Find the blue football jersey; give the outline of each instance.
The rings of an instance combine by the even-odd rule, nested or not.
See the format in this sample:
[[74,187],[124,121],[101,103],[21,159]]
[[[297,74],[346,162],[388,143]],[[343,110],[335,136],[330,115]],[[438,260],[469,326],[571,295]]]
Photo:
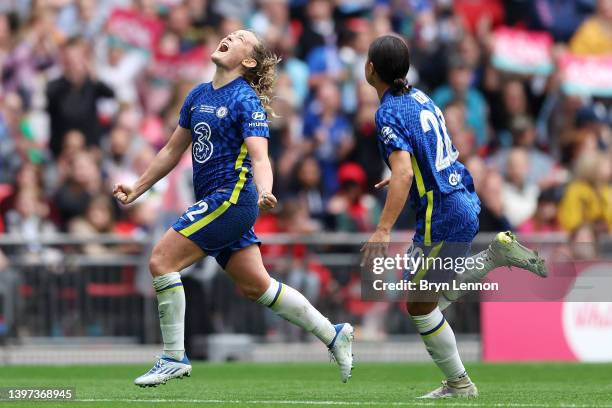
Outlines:
[[227,200],[233,204],[253,204],[257,202],[257,193],[252,181],[251,162],[244,139],[252,136],[269,138],[269,132],[266,113],[259,98],[251,86],[242,77],[238,78],[218,89],[213,89],[211,82],[198,85],[188,94],[180,111],[179,126],[190,130],[192,135],[192,147],[193,181],[196,199],[200,200],[215,192],[227,193]]
[[425,93],[413,87],[408,93],[396,96],[387,91],[383,97],[375,118],[376,122],[379,149],[388,167],[389,157],[393,151],[402,150],[410,153],[414,175],[414,181],[410,191],[409,200],[417,215],[417,233],[414,240],[428,243],[454,239],[464,239],[455,233],[466,226],[450,224],[464,223],[477,224],[477,216],[480,210],[480,202],[475,192],[471,176],[465,167],[457,159],[459,155],[446,129],[444,117],[441,111]]

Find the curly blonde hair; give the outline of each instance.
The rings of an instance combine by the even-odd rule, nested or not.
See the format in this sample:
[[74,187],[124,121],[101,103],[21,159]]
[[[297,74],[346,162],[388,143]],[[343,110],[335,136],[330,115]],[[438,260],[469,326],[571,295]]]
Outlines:
[[272,50],[268,49],[260,38],[256,36],[258,40],[258,44],[254,46],[251,57],[256,61],[256,65],[251,68],[247,68],[244,73],[244,79],[248,82],[258,95],[265,110],[273,116],[276,116],[271,106],[272,98],[272,91],[274,87],[276,79],[276,66],[281,60]]

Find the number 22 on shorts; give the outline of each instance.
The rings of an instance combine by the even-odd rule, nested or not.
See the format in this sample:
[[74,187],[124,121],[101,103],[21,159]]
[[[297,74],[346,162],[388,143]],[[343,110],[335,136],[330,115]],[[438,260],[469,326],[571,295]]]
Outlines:
[[205,213],[208,209],[208,205],[205,201],[201,200],[200,200],[192,206],[192,208],[196,207],[200,207],[199,208],[189,211],[186,214],[187,217],[192,223],[195,219],[195,215],[201,214]]

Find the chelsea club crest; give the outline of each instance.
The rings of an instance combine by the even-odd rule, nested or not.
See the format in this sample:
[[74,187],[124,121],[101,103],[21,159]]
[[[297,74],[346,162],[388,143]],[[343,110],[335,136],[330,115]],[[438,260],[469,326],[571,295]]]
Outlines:
[[228,112],[228,108],[224,106],[220,106],[216,111],[216,116],[220,119],[226,116]]

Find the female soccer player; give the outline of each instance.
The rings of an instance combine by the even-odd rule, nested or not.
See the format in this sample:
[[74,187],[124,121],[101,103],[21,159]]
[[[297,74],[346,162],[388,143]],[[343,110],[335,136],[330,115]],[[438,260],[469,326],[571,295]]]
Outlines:
[[[383,256],[390,239],[390,233],[408,197],[416,213],[417,225],[412,248],[413,257],[424,253],[428,258],[453,259],[465,258],[479,227],[480,202],[474,190],[471,177],[463,165],[457,161],[458,154],[447,131],[441,110],[420,90],[407,86],[406,76],[409,69],[409,53],[406,43],[396,36],[384,36],[375,40],[370,46],[365,67],[366,80],[376,89],[381,102],[375,118],[380,152],[391,171],[391,177],[377,184],[376,188],[389,187],[385,205],[377,229],[363,249],[365,263],[376,257]],[[423,398],[474,397],[478,395],[477,389],[468,376],[458,354],[454,333],[440,311],[463,294],[448,290],[440,300],[437,292],[424,290],[410,293],[407,308],[410,318],[421,336],[431,357],[446,377],[441,386]],[[469,269],[466,264],[465,273],[455,275],[454,271],[436,267],[407,271],[413,282],[424,279],[438,283],[453,278],[460,282],[475,282],[483,278],[489,271],[501,266],[517,266],[546,277],[546,270],[542,259],[536,253],[519,244],[510,232],[498,234],[487,250],[475,255]]]
[[342,382],[348,381],[352,368],[352,348],[353,328],[347,323],[333,325],[296,290],[271,278],[264,266],[259,248],[260,243],[252,228],[260,209],[267,210],[276,207],[277,201],[272,192],[273,176],[268,154],[269,133],[266,110],[269,106],[278,58],[251,31],[239,30],[223,38],[211,56],[216,68],[212,82],[198,85],[187,96],[181,109],[178,127],[150,166],[133,186],[117,184],[112,194],[123,204],[131,203],[163,177],[175,166],[188,146],[192,143],[193,181],[197,202],[186,211],[165,234],[152,251],[149,266],[157,296],[164,351],[152,369],[134,381],[138,386],[156,386],[174,378],[189,376],[192,368],[184,351],[184,326],[185,298],[179,271],[208,255],[213,256],[248,298],[268,307],[280,316],[314,334],[326,345],[340,367]]

